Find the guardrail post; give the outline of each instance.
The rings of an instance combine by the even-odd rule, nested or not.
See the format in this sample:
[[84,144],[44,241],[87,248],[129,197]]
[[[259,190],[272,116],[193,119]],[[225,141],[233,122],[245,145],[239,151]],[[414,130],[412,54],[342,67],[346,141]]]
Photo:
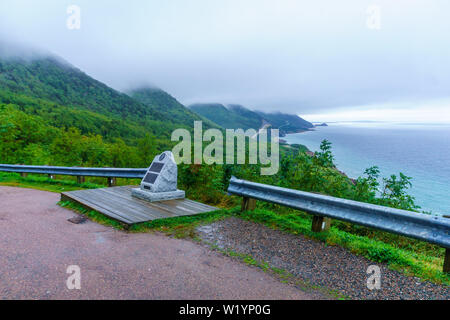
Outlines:
[[256,205],[256,199],[247,197],[243,197],[242,205],[241,207],[241,211],[251,211],[255,209]]
[[50,174],[48,174],[48,178],[50,179],[53,179],[54,177],[54,175]]
[[448,248],[446,248],[445,251],[444,261],[443,270],[444,273],[450,273],[450,249]]
[[[445,273],[450,273],[450,250],[449,248],[445,248],[444,258],[443,271]],[[444,218],[450,218],[450,215],[443,215]]]
[[111,187],[116,185],[116,178],[114,177],[109,177],[107,178],[108,182],[108,187]]
[[315,232],[319,232],[328,230],[330,228],[331,220],[332,219],[321,216],[313,216],[312,223],[312,231]]
[[80,184],[84,183],[85,181],[85,177],[83,176],[77,176],[77,183]]
[[28,173],[22,172],[20,174],[21,177],[26,178]]

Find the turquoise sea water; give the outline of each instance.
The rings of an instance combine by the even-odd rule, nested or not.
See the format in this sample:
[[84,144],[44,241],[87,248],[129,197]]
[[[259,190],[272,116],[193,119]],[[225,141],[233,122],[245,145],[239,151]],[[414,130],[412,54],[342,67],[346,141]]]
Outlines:
[[381,174],[384,177],[401,172],[413,178],[412,182],[413,186],[409,193],[416,198],[416,203],[426,210],[438,214],[450,214],[450,124],[411,124],[377,123],[351,122],[353,123],[330,123],[328,127],[318,127],[313,131],[288,135],[282,139],[290,143],[297,143],[305,145],[312,151],[318,151],[320,143],[324,138],[331,141],[337,167],[353,178],[363,175],[365,168],[376,165],[380,168]]

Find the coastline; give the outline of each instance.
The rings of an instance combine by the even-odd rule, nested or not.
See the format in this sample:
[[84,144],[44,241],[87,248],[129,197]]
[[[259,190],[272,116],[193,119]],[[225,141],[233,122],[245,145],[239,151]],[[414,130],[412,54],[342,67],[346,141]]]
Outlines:
[[282,132],[284,133],[280,134],[279,142],[283,144],[291,145],[291,143],[288,143],[286,140],[282,139],[281,138],[291,134],[302,133],[311,131],[315,131],[316,126],[312,127],[314,128],[308,129],[301,129],[294,131]]
[[[314,157],[315,153],[309,149],[306,145],[298,143],[290,143],[283,139],[279,139],[280,143],[282,143],[290,146],[295,145],[301,145],[306,149],[305,153],[310,157]],[[342,175],[349,179],[354,185],[356,184],[357,178],[353,178],[348,175],[343,171],[336,167],[333,168]],[[291,134],[302,133],[311,131],[315,131],[315,128],[318,127],[325,126],[329,126],[325,124],[326,125],[316,125],[312,128],[307,130],[299,130],[296,132],[290,132],[285,134],[284,136]]]
[[422,126],[391,123],[378,125],[354,123],[344,123],[340,125],[331,124],[323,129],[317,128],[308,135],[289,135],[283,139],[287,148],[292,144],[303,144],[310,150],[318,150],[321,140],[327,139],[332,142],[332,151],[338,168],[351,177],[364,176],[364,169],[377,165],[380,171],[380,179],[388,178],[392,175],[402,173],[411,178],[412,187],[408,190],[409,194],[415,198],[415,203],[420,206],[422,210],[440,215],[445,214],[450,211],[450,203],[447,193],[449,185],[450,168],[445,165],[450,159],[448,135],[450,131],[450,126]]

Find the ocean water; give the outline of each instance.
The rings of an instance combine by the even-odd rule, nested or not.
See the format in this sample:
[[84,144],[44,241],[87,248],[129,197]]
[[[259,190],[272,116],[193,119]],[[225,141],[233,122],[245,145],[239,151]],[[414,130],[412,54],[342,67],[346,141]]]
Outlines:
[[346,123],[330,123],[328,127],[318,127],[313,131],[288,135],[282,139],[290,143],[297,143],[305,145],[312,151],[317,151],[323,138],[331,141],[337,167],[351,177],[356,178],[363,175],[364,170],[370,166],[377,165],[380,169],[382,178],[401,172],[412,178],[412,187],[409,193],[416,198],[416,203],[421,206],[422,210],[431,211],[435,214],[450,214],[450,124],[404,124],[388,123],[348,122]]

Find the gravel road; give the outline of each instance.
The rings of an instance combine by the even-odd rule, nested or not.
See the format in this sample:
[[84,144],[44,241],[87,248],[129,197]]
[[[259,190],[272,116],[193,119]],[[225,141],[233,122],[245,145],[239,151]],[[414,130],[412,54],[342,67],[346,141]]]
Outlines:
[[[271,229],[257,223],[246,221],[233,217],[205,226],[201,226],[197,230],[202,239],[224,249],[228,248],[241,253],[248,254],[260,261],[264,261],[275,267],[286,270],[302,281],[330,289],[336,289],[344,295],[353,299],[450,299],[450,287],[433,284],[429,282],[422,282],[418,278],[405,276],[389,269],[383,264],[372,262],[362,257],[356,256],[339,246],[326,246],[322,243],[299,236]],[[369,265],[379,265],[381,272],[381,290],[368,290],[367,285],[367,279],[370,275],[366,273]]]
[[[0,299],[309,299],[320,298],[320,294],[306,293],[291,285],[281,283],[270,275],[258,269],[239,262],[191,241],[175,239],[156,233],[138,234],[126,233],[88,221],[82,224],[75,224],[68,221],[75,213],[56,205],[59,199],[59,194],[20,188],[0,187]],[[81,289],[68,290],[65,282],[69,276],[66,272],[69,265],[79,265],[81,272]]]

